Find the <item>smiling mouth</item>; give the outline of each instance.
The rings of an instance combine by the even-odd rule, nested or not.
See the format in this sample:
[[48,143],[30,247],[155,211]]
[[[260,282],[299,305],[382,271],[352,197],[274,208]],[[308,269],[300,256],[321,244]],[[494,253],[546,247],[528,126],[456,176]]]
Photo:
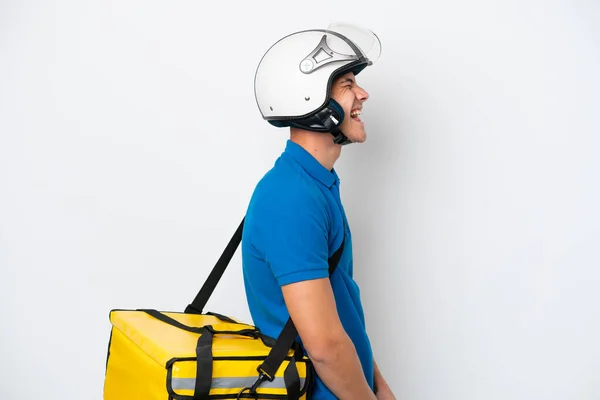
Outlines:
[[353,110],[350,115],[352,119],[353,119],[356,121],[361,122],[360,118],[359,118],[362,112],[362,110],[360,109],[355,109],[357,110]]

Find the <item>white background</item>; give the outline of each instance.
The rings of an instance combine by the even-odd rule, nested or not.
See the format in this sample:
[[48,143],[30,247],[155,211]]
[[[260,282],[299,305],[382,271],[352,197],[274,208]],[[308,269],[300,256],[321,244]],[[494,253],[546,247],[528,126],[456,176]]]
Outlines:
[[[209,2],[191,1],[1,1],[0,9],[0,399],[101,399],[109,331],[108,312],[113,308],[151,308],[180,311],[190,302],[243,216],[254,185],[282,151],[288,134],[262,122],[253,97],[253,76],[260,57],[275,40],[297,30],[326,27],[331,20],[351,21],[372,28],[382,39],[383,53],[378,64],[357,77],[370,94],[363,116],[370,136],[366,144],[346,147],[337,166],[342,182],[342,194],[354,235],[356,268],[376,358],[399,400],[600,399],[600,138],[600,4],[596,1],[302,1]],[[209,309],[248,320],[238,252],[209,305]]]

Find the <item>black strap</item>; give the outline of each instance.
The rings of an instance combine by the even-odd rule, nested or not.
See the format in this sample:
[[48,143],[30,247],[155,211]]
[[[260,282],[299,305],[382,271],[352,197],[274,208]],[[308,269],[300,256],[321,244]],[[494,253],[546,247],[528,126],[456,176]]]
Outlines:
[[213,338],[213,332],[208,329],[204,329],[198,340],[196,351],[197,363],[195,385],[193,400],[208,400],[212,382],[213,358],[212,350]]
[[[266,379],[270,381],[274,379],[276,372],[292,347],[298,335],[298,333],[292,320],[291,316],[286,323],[274,346],[262,364],[258,368],[259,373],[262,373],[260,379]],[[329,265],[329,275],[331,276],[339,263],[343,252],[345,241],[345,226],[344,229],[344,238],[341,245],[336,252],[332,255],[328,261]],[[293,398],[299,398],[299,388],[294,384],[289,386],[286,380],[286,387],[288,396],[296,396]]]
[[289,400],[299,400],[301,388],[300,387],[300,379],[299,374],[297,369],[295,357],[292,357],[287,367],[284,372],[284,381],[286,386],[287,398]]
[[204,308],[236,251],[242,239],[242,233],[245,217],[244,217],[241,222],[207,279],[191,304],[188,305],[185,310],[186,313],[202,314]]
[[289,318],[277,339],[275,344],[263,362],[258,368],[259,372],[264,373],[267,379],[271,381],[274,379],[276,372],[287,355],[298,334],[293,322],[291,318]]
[[[286,387],[286,391],[288,395],[288,400],[299,400],[301,391],[300,377],[298,372],[297,365],[296,361],[301,361],[304,355],[301,347],[300,347],[298,342],[294,355],[290,361],[287,367],[284,372],[284,380]],[[306,377],[307,381],[310,380],[310,375],[311,371],[307,367],[307,375]]]
[[156,310],[152,309],[140,309],[137,311],[143,311],[155,318],[170,325],[174,326],[178,328],[186,331],[200,334],[203,333],[203,327],[191,327],[184,324]]
[[238,323],[238,322],[229,317],[223,315],[215,312],[206,312],[205,315],[213,316],[225,322],[232,323]]
[[213,334],[230,334],[246,336],[254,338],[260,338],[264,336],[256,327],[236,330],[224,330],[216,329],[211,325],[207,325],[200,327],[195,327],[186,325],[154,309],[138,309],[138,311],[143,311],[155,318],[170,325],[189,332],[201,334],[209,330]]

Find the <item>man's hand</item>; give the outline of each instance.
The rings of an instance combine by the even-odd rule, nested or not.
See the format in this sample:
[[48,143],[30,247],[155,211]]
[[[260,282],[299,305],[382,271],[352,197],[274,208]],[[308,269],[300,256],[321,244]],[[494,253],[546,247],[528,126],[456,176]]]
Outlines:
[[380,400],[396,400],[396,398],[389,387],[390,386],[386,386],[379,388],[376,394],[377,399]]
[[295,326],[310,358],[313,362],[317,374],[327,387],[341,400],[349,399],[376,400],[376,396],[370,388],[364,375],[360,361],[353,344],[344,329],[339,318],[329,278],[323,278],[293,283],[282,287],[285,302]]
[[397,400],[384,378],[375,360],[373,360],[374,364],[374,377],[376,392],[376,396],[378,400]]

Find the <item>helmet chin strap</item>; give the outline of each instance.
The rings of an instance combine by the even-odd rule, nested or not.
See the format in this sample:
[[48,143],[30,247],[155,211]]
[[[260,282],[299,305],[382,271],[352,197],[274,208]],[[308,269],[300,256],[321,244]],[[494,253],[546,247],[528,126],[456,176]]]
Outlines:
[[352,143],[350,139],[343,133],[339,127],[340,122],[332,114],[328,117],[324,119],[323,124],[327,129],[333,136],[334,143],[342,145],[346,145]]
[[316,113],[308,117],[301,120],[286,123],[287,125],[318,132],[330,133],[333,137],[333,141],[335,144],[346,145],[353,142],[343,133],[339,127],[343,121],[344,115],[343,109],[335,100],[331,99],[328,105]]
[[342,108],[335,100],[331,99],[330,104],[314,116],[319,119],[319,120],[324,128],[333,135],[333,139],[334,143],[344,146],[353,142],[343,133],[339,127],[341,124],[344,117],[344,112]]

